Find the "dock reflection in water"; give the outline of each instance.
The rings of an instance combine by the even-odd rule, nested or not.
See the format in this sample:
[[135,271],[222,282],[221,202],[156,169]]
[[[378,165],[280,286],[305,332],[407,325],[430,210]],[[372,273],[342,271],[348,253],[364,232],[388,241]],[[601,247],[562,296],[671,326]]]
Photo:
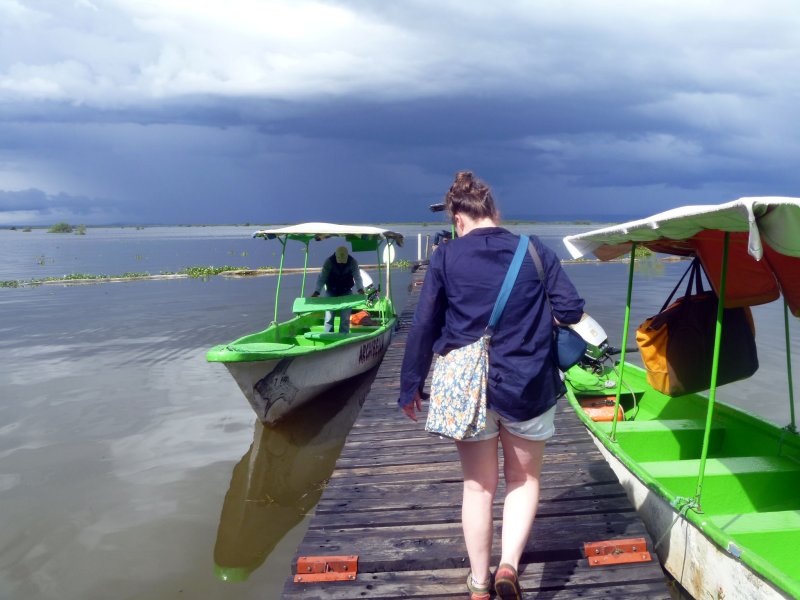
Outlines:
[[222,581],[243,581],[263,563],[282,538],[305,518],[315,507],[333,470],[350,428],[356,419],[377,372],[377,368],[330,389],[296,414],[291,414],[274,426],[266,426],[256,420],[253,443],[248,451],[233,469],[229,491],[225,496],[214,550],[215,574]]

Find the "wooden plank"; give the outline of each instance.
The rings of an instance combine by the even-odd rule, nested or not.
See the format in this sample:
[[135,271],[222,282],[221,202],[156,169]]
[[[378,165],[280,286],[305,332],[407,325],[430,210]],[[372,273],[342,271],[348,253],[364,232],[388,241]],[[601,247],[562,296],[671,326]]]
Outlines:
[[[363,501],[375,507],[387,506],[384,501],[389,502],[392,497],[398,497],[411,505],[415,505],[421,497],[426,499],[426,505],[431,506],[441,497],[443,502],[459,501],[462,493],[463,484],[460,478],[449,482],[402,483],[393,482],[365,485],[358,489],[352,486],[337,485],[328,487],[318,506],[323,508],[329,503],[334,506],[344,501]],[[590,500],[608,498],[625,498],[624,493],[617,481],[603,483],[591,482],[584,484],[558,487],[550,485],[540,491],[540,504],[557,503],[575,499]],[[502,501],[499,493],[496,502]]]
[[[373,498],[358,498],[321,502],[314,511],[317,517],[314,521],[314,526],[334,526],[345,515],[357,515],[365,520],[369,519],[371,523],[389,524],[408,517],[408,510],[414,510],[414,519],[420,522],[442,522],[460,518],[461,486],[457,489],[451,489],[431,499],[422,508],[417,504],[418,498],[409,498],[406,494],[384,497],[378,505]],[[557,502],[540,502],[537,512],[537,518],[557,516],[571,516],[576,517],[587,514],[624,513],[630,513],[633,509],[621,494],[609,497],[585,499],[581,498]],[[499,518],[502,507],[502,498],[497,497],[494,502],[495,518]]]
[[[389,510],[359,510],[348,504],[339,510],[325,511],[316,510],[312,527],[328,530],[332,528],[374,528],[401,525],[409,520],[410,515],[415,522],[429,524],[461,523],[460,508],[451,506],[423,507],[411,505]],[[537,520],[552,518],[562,518],[575,519],[587,516],[601,516],[606,517],[610,514],[617,513],[631,515],[635,510],[626,503],[622,505],[617,498],[612,501],[600,502],[590,505],[580,500],[568,506],[541,506],[537,512]],[[499,521],[502,517],[502,503],[498,502],[493,505],[494,518]],[[569,513],[565,510],[569,508],[573,508]]]

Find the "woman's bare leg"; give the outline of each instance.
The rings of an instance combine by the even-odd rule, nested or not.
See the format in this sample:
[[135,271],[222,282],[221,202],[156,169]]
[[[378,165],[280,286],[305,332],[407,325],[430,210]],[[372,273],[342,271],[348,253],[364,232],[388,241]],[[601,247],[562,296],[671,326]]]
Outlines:
[[470,442],[456,442],[460,457],[464,479],[462,509],[462,524],[473,577],[477,583],[489,582],[493,528],[492,521],[492,505],[498,481],[498,437],[485,440]]
[[501,426],[500,435],[504,457],[504,475],[506,486],[506,493],[503,512],[502,543],[501,563],[507,563],[517,568],[529,536],[538,505],[540,486],[539,482],[545,442],[528,440],[511,434]]

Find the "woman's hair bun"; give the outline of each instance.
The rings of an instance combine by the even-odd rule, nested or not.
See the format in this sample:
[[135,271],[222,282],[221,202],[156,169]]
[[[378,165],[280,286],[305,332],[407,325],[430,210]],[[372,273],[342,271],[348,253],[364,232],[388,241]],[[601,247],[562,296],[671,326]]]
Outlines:
[[461,171],[456,174],[454,182],[451,187],[451,191],[456,194],[467,194],[473,191],[476,181],[472,172],[470,171]]
[[457,172],[454,181],[445,197],[445,207],[452,217],[457,213],[462,212],[475,219],[485,217],[497,219],[499,215],[489,188],[486,184],[475,177],[472,172],[467,170]]

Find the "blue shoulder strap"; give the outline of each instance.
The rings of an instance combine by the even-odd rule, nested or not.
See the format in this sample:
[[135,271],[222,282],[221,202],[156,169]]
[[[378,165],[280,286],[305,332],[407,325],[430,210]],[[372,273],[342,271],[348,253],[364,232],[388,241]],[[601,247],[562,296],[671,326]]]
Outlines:
[[518,246],[502,285],[501,289],[495,304],[487,327],[484,335],[491,337],[503,311],[518,274],[527,249],[529,238],[523,235],[520,238]]

